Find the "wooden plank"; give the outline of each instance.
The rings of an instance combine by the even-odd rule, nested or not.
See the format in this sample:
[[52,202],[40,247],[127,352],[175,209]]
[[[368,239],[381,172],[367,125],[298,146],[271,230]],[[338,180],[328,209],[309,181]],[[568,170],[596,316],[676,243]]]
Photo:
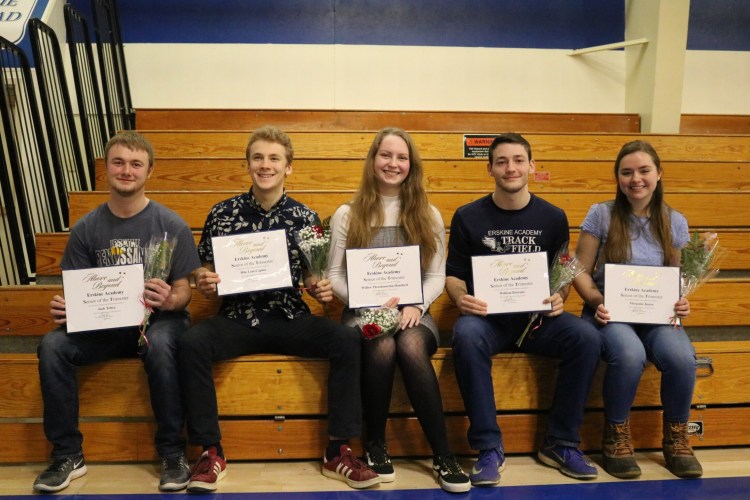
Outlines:
[[[70,233],[62,232],[60,233],[42,233],[36,234],[36,276],[58,276],[62,273],[59,264]],[[750,230],[732,229],[719,231],[719,239],[722,247],[725,251],[725,255],[720,264],[720,269],[724,271],[731,270],[750,270]],[[570,235],[571,239],[570,248],[575,249],[580,230],[572,229]],[[200,239],[200,231],[194,230],[193,235],[197,245]],[[706,229],[702,228],[701,233]]]
[[[668,203],[685,215],[692,227],[726,228],[745,228],[750,220],[750,191],[741,193],[683,193],[669,195]],[[150,191],[147,196],[167,206],[182,216],[192,229],[202,229],[206,216],[214,204],[238,194],[238,192],[218,191]],[[581,224],[591,205],[609,199],[608,195],[596,193],[544,193],[544,199],[566,211],[571,227],[575,228]],[[332,214],[338,207],[351,199],[351,192],[302,192],[289,190],[289,195],[298,201],[307,205],[324,217]],[[471,192],[433,192],[428,195],[430,202],[438,208],[445,223],[448,227],[456,209],[485,195]],[[70,225],[74,224],[84,215],[107,200],[108,193],[103,191],[83,192],[69,192]]]
[[[227,417],[327,415],[328,360],[274,355],[250,355],[216,363],[214,372],[220,416]],[[138,359],[118,359],[79,369],[80,416],[93,418],[152,418],[146,376]],[[550,382],[556,379],[556,361],[538,356],[504,352],[493,357],[493,384],[498,412],[548,409],[551,405]],[[703,367],[699,369],[693,403],[708,405],[731,404],[750,404],[750,342],[729,343],[719,352],[702,353],[702,343],[696,343],[697,358],[711,361],[711,369]],[[38,418],[43,414],[36,359],[34,355],[0,355],[5,381],[0,388],[0,418],[15,419]],[[432,363],[438,378],[445,413],[464,413],[464,406],[456,381],[450,348],[442,348],[433,356]],[[644,371],[634,405],[638,407],[660,406],[660,374],[650,363]],[[401,380],[396,379],[389,413],[398,414],[414,413]],[[604,369],[602,364],[595,379],[587,405],[589,409],[603,409],[601,394]]]
[[[702,326],[738,326],[749,325],[750,321],[744,317],[750,314],[750,299],[741,294],[750,292],[750,280],[740,278],[735,281],[727,280],[709,282],[700,287],[689,297],[691,306],[691,313],[685,324],[686,328]],[[445,292],[431,305],[431,311],[441,331],[450,331],[458,316],[458,312]],[[576,315],[580,315],[584,303],[575,290],[571,290],[570,294],[565,303],[565,310]],[[715,312],[722,311],[721,315]]]
[[[622,145],[636,139],[648,140],[655,147],[663,161],[744,161],[750,157],[750,136],[718,136],[643,134],[525,134],[531,144],[533,156],[537,161],[545,160],[614,160]],[[225,131],[164,131],[142,130],[142,134],[150,140],[159,157],[235,158],[245,153],[249,132]],[[296,158],[325,159],[335,158],[348,159],[364,159],[373,138],[373,133],[355,132],[291,132],[290,136],[293,142]],[[463,137],[461,133],[417,132],[411,134],[423,159],[452,160],[464,159]]]
[[[319,459],[327,441],[326,419],[302,419],[277,422],[270,420],[224,420],[220,423],[223,437],[222,443],[229,460]],[[158,456],[151,440],[155,429],[153,422],[87,422],[80,424],[84,437],[84,451],[88,462],[111,462],[156,461]],[[703,436],[691,436],[690,443],[693,447],[740,446],[750,444],[750,435],[746,423],[750,417],[750,407],[727,407],[691,410],[690,420],[703,423],[704,432]],[[0,423],[0,439],[5,445],[0,450],[0,463],[7,464],[16,463],[47,462],[51,448],[44,438],[41,422],[25,423]],[[503,439],[506,453],[532,453],[537,450],[546,430],[546,416],[534,414],[502,414],[496,418],[504,432]],[[432,453],[415,417],[394,417],[388,419],[386,434],[389,450],[393,457],[428,456]],[[637,409],[630,414],[634,446],[639,450],[661,448],[661,410]],[[467,417],[448,415],[446,419],[449,443],[454,452],[461,455],[476,455],[476,451],[470,449],[465,437],[468,426]],[[585,413],[581,434],[581,449],[589,453],[600,450],[602,422],[603,418],[600,412]],[[353,452],[361,456],[363,452],[361,444],[357,439],[352,441]],[[190,447],[189,456],[193,459],[198,455],[198,448]]]
[[[35,235],[36,277],[61,276],[60,262],[69,238],[69,232],[60,232],[58,233],[39,233]],[[193,234],[196,244],[200,241],[200,231],[194,231]]]
[[[105,422],[81,422],[80,429],[84,436],[84,451],[88,462],[125,462],[149,460],[156,460],[157,456],[153,443],[153,438],[146,440],[142,437],[146,435],[152,436],[156,426],[150,422],[134,422],[109,421]],[[0,452],[0,463],[46,462],[50,458],[51,446],[44,437],[42,422],[22,422],[12,423],[2,422],[0,426],[0,438],[6,443],[19,447],[15,450],[10,450],[5,447]]]
[[[711,281],[698,288],[690,297],[691,315],[685,322],[686,327],[730,326],[750,326],[750,278],[727,278]],[[53,295],[63,293],[60,285],[28,286],[8,286],[0,287],[0,303],[5,311],[0,319],[0,335],[27,336],[43,335],[55,327],[49,315],[49,303]],[[444,291],[433,304],[430,309],[441,331],[450,331],[459,313]],[[215,314],[219,303],[214,300],[208,300],[193,288],[193,298],[188,308],[193,321],[198,322]],[[565,305],[566,311],[579,315],[582,309],[582,301],[573,289]],[[304,299],[314,314],[323,315],[322,306],[306,293]],[[337,300],[329,306],[330,317],[335,319],[339,318],[343,306]]]
[[681,134],[750,134],[750,115],[723,115],[701,114],[681,114],[680,131]]
[[[0,286],[0,304],[4,313],[0,316],[0,336],[34,336],[43,335],[57,327],[52,321],[49,312],[49,304],[54,294],[62,294],[62,285],[14,285],[14,286]],[[218,307],[218,301],[206,299],[193,288],[192,300],[188,308],[194,321],[199,321],[215,314]],[[304,298],[315,314],[322,314],[322,307],[315,300],[306,294]],[[333,317],[339,317],[342,309],[341,303],[330,306],[329,311]]]
[[[244,191],[251,185],[244,158],[221,159],[209,158],[157,158],[154,171],[148,182],[148,190],[184,190],[201,189],[209,186],[214,190]],[[667,194],[682,192],[727,192],[750,191],[750,163],[728,162],[664,162],[664,187]],[[537,172],[530,180],[530,190],[541,193],[580,191],[595,191],[614,197],[613,161],[575,161],[541,160],[536,164]],[[285,183],[288,190],[326,191],[333,187],[354,192],[359,186],[363,162],[359,160],[335,159],[300,159],[293,162],[294,170]],[[486,170],[486,159],[464,160],[427,160],[423,162],[425,187],[430,191],[468,191],[485,192],[492,189],[492,181]],[[107,180],[103,159],[98,159],[96,167],[96,185],[98,190],[107,190]]]
[[136,115],[138,129],[193,130],[250,130],[266,124],[273,124],[287,130],[360,130],[375,131],[385,127],[396,126],[409,130],[433,130],[494,133],[510,130],[524,132],[625,132],[636,133],[640,131],[640,118],[637,114],[587,113],[556,113],[412,111],[324,110],[253,110],[231,109],[138,109]]
[[62,286],[17,285],[19,286],[0,286],[0,305],[3,311],[0,317],[0,335],[19,336],[35,336],[42,335],[54,328],[49,312],[49,304],[54,294],[59,294],[62,290]]

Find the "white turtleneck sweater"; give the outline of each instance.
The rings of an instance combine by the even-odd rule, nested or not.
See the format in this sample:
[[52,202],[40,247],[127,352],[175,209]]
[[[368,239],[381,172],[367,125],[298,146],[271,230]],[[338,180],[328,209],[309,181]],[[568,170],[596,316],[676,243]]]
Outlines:
[[[348,293],[345,258],[346,242],[349,227],[350,215],[350,206],[346,204],[339,207],[331,218],[331,243],[329,257],[328,277],[331,282],[334,294],[344,303],[348,305]],[[436,252],[424,274],[423,285],[424,304],[418,306],[425,312],[430,305],[443,291],[445,279],[446,241],[444,225],[439,211],[431,205],[433,216],[433,224],[437,246]],[[397,226],[400,211],[400,200],[398,196],[390,197],[380,196],[384,210],[384,221],[383,226]]]

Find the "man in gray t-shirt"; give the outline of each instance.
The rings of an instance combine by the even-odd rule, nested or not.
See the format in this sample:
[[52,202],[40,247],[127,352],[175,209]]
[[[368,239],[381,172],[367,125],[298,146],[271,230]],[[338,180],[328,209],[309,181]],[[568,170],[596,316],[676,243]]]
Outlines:
[[77,367],[117,358],[140,356],[147,372],[152,407],[157,423],[155,445],[162,459],[162,471],[159,488],[165,491],[179,490],[186,486],[189,476],[182,430],[184,419],[177,368],[176,347],[177,337],[191,325],[186,308],[191,298],[189,276],[200,264],[193,237],[186,223],[174,211],[146,198],[145,185],[153,170],[153,150],[145,137],[127,130],[110,139],[104,152],[110,192],[109,200],[92,211],[73,226],[61,263],[62,270],[71,270],[143,263],[145,247],[154,236],[176,238],[169,275],[165,280],[153,278],[146,281],[143,300],[152,311],[147,332],[148,343],[139,350],[139,327],[132,327],[68,333],[65,299],[57,294],[50,303],[52,319],[59,327],[44,336],[38,349],[40,382],[44,405],[44,431],[53,448],[51,464],[35,480],[33,489],[43,492],[60,491],[87,472],[82,449],[82,435],[78,427],[78,400]]

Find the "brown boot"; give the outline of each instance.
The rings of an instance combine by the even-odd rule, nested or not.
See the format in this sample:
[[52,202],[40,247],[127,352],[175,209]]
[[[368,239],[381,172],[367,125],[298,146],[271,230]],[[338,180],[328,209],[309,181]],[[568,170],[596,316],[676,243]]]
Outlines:
[[701,465],[695,456],[688,440],[688,427],[686,422],[673,423],[665,421],[663,425],[663,452],[668,470],[678,477],[685,478],[693,478],[702,476],[703,472]]
[[634,457],[634,450],[631,444],[631,437],[629,424],[629,420],[619,424],[605,421],[602,443],[603,467],[607,473],[615,477],[625,479],[630,479],[635,478],[641,475],[641,471]]

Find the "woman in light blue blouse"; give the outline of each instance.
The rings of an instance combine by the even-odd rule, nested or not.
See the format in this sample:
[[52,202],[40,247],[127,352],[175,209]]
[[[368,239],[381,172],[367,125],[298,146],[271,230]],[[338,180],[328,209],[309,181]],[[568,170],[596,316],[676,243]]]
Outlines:
[[[599,327],[603,343],[603,358],[607,364],[603,390],[605,421],[602,445],[604,469],[611,475],[621,478],[636,478],[642,473],[635,460],[630,434],[629,415],[646,361],[651,361],[661,373],[661,397],[663,408],[663,451],[667,468],[678,477],[697,477],[702,475],[702,468],[689,445],[687,425],[695,382],[696,364],[695,351],[682,326],[610,322],[609,312],[603,303],[604,277],[604,263],[662,266],[680,266],[680,250],[689,240],[688,225],[684,216],[667,205],[663,200],[662,171],[658,154],[650,144],[642,141],[634,141],[624,145],[617,157],[614,172],[617,184],[616,200],[592,205],[583,223],[576,253],[587,271],[575,279],[574,286],[584,301],[583,317]],[[689,313],[689,302],[683,297],[674,305],[677,318],[686,318]]]

